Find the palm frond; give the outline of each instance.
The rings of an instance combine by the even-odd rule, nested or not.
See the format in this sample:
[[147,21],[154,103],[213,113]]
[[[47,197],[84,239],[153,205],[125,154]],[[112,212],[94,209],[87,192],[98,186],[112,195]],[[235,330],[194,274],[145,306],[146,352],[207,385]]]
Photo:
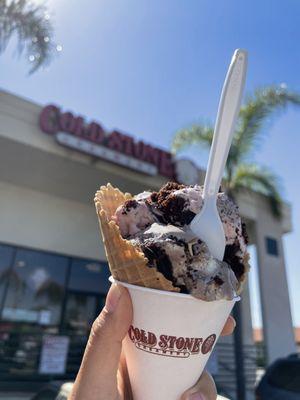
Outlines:
[[28,73],[33,73],[42,66],[49,63],[56,51],[56,45],[53,41],[53,28],[46,10],[45,5],[41,4],[37,5],[26,0],[0,0],[0,53],[5,50],[11,38],[16,35],[18,42],[18,52],[20,56],[24,52],[31,66]]
[[180,151],[192,145],[202,145],[209,149],[211,145],[214,131],[212,126],[206,125],[199,125],[195,124],[189,127],[179,130],[174,136],[171,147],[172,152],[176,154]]
[[264,88],[256,90],[253,96],[248,97],[245,103],[240,110],[238,127],[234,138],[230,154],[231,160],[236,164],[244,160],[248,153],[256,147],[261,137],[261,132],[264,124],[274,113],[284,109],[289,105],[300,106],[300,93],[289,91],[286,87],[280,86],[269,86]]
[[252,164],[240,164],[237,168],[230,184],[230,189],[233,193],[237,192],[241,189],[249,189],[262,194],[268,197],[273,214],[277,217],[281,217],[282,213],[282,199],[280,195],[280,187],[279,178],[272,173],[269,169]]

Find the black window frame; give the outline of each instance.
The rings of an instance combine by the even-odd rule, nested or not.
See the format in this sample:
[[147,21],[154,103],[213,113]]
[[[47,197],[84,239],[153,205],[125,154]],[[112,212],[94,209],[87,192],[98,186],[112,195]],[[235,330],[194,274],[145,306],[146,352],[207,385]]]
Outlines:
[[279,244],[277,239],[273,237],[269,236],[267,236],[266,235],[265,240],[266,251],[268,255],[276,257],[279,257]]

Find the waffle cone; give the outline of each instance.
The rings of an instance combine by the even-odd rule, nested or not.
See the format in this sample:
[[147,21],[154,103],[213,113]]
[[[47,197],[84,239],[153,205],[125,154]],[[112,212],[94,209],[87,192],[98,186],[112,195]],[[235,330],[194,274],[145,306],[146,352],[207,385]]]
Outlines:
[[127,200],[133,197],[128,193],[123,193],[118,189],[109,184],[102,186],[96,194],[94,199],[99,222],[104,244],[105,250],[111,273],[114,279],[119,281],[150,288],[171,291],[181,291],[173,286],[172,282],[168,280],[154,267],[148,267],[148,260],[140,249],[132,245],[131,242],[122,238],[119,228],[115,222],[111,220],[117,208]]

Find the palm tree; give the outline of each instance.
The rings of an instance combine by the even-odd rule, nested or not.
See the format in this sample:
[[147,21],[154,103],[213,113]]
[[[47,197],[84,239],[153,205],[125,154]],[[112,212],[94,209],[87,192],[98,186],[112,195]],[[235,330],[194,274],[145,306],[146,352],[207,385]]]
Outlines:
[[16,36],[18,44],[17,50],[19,55],[25,52],[27,58],[31,65],[29,71],[30,75],[42,66],[48,64],[51,60],[56,51],[61,51],[62,47],[56,45],[53,41],[53,28],[45,5],[41,4],[35,4],[27,0],[0,0],[0,54],[5,50],[10,40]]
[[43,298],[47,300],[47,303],[58,304],[61,302],[63,293],[63,289],[61,285],[53,280],[49,279],[48,279],[36,290],[35,294],[35,298],[37,299],[41,299]]
[[[281,217],[282,207],[282,200],[279,192],[278,179],[268,168],[259,166],[248,161],[251,155],[262,137],[263,129],[265,122],[278,111],[283,110],[290,104],[295,105],[300,105],[300,94],[292,91],[287,90],[285,85],[271,86],[256,90],[253,95],[249,96],[240,111],[237,125],[227,162],[222,186],[229,196],[233,197],[242,189],[246,189],[261,193],[268,197],[273,214],[277,217]],[[209,125],[201,125],[197,124],[181,130],[175,134],[172,145],[172,150],[175,154],[184,149],[193,145],[199,145],[208,149],[210,148],[213,136],[213,126]]]
[[[232,199],[241,189],[252,190],[263,194],[268,197],[274,216],[280,218],[282,211],[282,200],[279,191],[278,182],[278,178],[268,169],[249,162],[249,158],[255,149],[259,141],[262,137],[263,129],[265,122],[278,111],[283,110],[290,104],[300,106],[300,94],[287,90],[285,85],[261,88],[255,91],[253,95],[249,96],[240,111],[237,125],[227,162],[222,187]],[[200,125],[198,124],[179,131],[175,134],[172,145],[172,150],[175,154],[187,147],[194,145],[199,145],[209,149],[212,142],[214,128],[210,125]],[[242,317],[241,305],[238,301],[234,307],[233,314],[237,323],[234,333],[234,349],[236,369],[237,394],[237,398],[241,400],[245,400],[246,394],[244,364],[243,350]]]

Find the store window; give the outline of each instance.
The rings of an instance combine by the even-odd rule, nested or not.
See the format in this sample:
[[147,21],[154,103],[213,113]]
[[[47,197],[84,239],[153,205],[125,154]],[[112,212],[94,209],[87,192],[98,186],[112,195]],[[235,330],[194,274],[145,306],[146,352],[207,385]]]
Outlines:
[[83,293],[77,292],[73,292],[68,294],[65,311],[64,318],[64,328],[68,331],[72,331],[77,334],[84,335],[88,335],[93,322],[97,316],[104,305],[105,297],[103,296],[99,296]]
[[104,294],[108,291],[110,284],[108,280],[110,274],[109,269],[107,263],[104,263],[96,261],[77,259],[72,259],[70,276],[68,285],[68,289],[77,291]]
[[109,288],[109,283],[108,278],[110,274],[107,263],[97,261],[80,259],[73,258],[71,261],[71,267],[67,287],[66,303],[64,313],[63,325],[66,330],[81,335],[87,335],[93,322],[104,305],[105,300],[105,296]]
[[12,246],[2,245],[0,243],[0,303],[1,309],[3,304],[5,293],[6,292],[9,279],[9,275],[11,264],[12,266],[13,259],[14,249]]
[[60,323],[62,303],[64,294],[64,288],[67,274],[68,262],[67,257],[24,249],[17,249],[15,259],[10,273],[8,287],[2,313],[2,319],[6,320],[36,323],[43,325],[57,325]]
[[279,255],[278,244],[277,240],[275,238],[267,237],[265,239],[267,253],[270,255],[274,256],[278,256]]

